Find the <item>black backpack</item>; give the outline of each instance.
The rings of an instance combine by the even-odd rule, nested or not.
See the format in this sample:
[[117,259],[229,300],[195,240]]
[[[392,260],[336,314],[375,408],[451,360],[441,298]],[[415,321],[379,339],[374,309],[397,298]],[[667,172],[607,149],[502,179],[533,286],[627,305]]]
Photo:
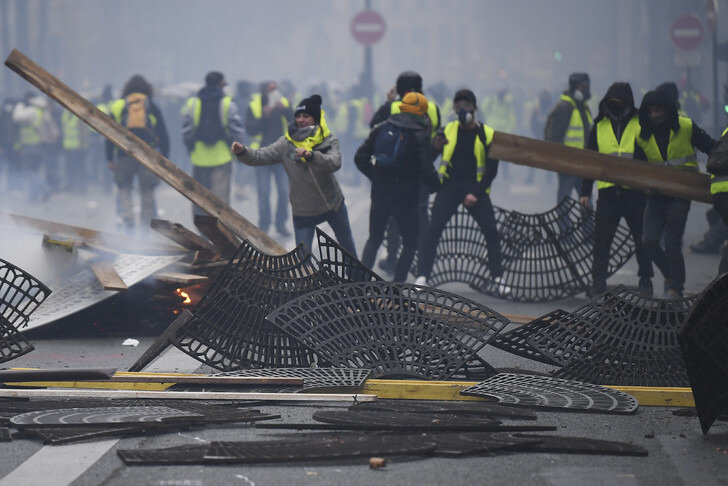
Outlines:
[[202,142],[207,145],[213,145],[222,140],[227,142],[230,138],[228,131],[223,125],[221,118],[221,111],[224,98],[217,100],[211,100],[199,101],[202,103],[199,124],[195,130],[195,139]]
[[375,166],[387,169],[399,169],[402,167],[405,154],[410,141],[413,135],[411,131],[403,129],[387,121],[383,123],[379,130],[377,137],[374,144],[374,150]]

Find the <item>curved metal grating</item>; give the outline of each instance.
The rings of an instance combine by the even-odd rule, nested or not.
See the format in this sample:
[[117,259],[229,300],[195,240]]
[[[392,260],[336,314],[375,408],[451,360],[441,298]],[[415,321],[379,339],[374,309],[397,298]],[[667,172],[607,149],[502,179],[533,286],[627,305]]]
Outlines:
[[511,449],[520,452],[567,453],[578,454],[632,456],[643,457],[648,455],[648,451],[643,447],[629,443],[594,439],[582,437],[571,437],[515,432],[513,433],[500,433],[504,439],[517,440],[522,438],[523,442],[517,444]]
[[370,374],[370,370],[351,368],[320,368],[275,368],[244,370],[239,370],[214,374],[209,376],[217,377],[224,376],[244,377],[248,376],[263,377],[280,377],[303,378],[303,387],[299,387],[301,391],[305,390],[325,388],[361,388]]
[[728,413],[728,363],[726,359],[728,353],[728,274],[724,274],[709,284],[703,295],[695,304],[679,337],[680,343],[695,401],[696,408],[703,433],[707,433],[719,415]]
[[591,384],[542,376],[501,373],[478,384],[461,391],[461,395],[483,397],[496,399],[500,404],[535,407],[556,410],[584,411],[626,414],[635,412],[638,406],[637,400],[632,396],[617,390]]
[[348,410],[380,412],[403,413],[446,414],[464,416],[473,416],[497,419],[522,420],[536,420],[536,415],[522,409],[484,402],[446,401],[385,400],[379,399],[373,402],[363,402],[350,406]]
[[[594,212],[583,208],[574,199],[566,198],[554,208],[544,213],[526,214],[495,207],[496,221],[501,240],[503,274],[501,282],[495,282],[487,265],[487,249],[481,230],[465,208],[461,206],[445,227],[437,247],[435,261],[428,283],[434,287],[450,282],[462,282],[487,295],[525,302],[549,301],[574,295],[584,291],[592,284],[591,277],[593,258],[592,244],[596,233]],[[628,261],[635,252],[635,246],[630,231],[621,221],[610,248],[608,275],[612,275]],[[502,285],[510,286],[510,293],[501,293]]]
[[25,338],[25,336],[12,325],[2,316],[0,316],[0,363],[6,362],[28,353],[34,350],[34,346]]
[[189,355],[214,368],[226,371],[245,368],[270,367],[308,367],[314,360],[313,354],[291,337],[265,321],[265,316],[279,306],[299,296],[320,288],[340,283],[341,279],[326,269],[318,268],[312,255],[301,246],[289,254],[281,256],[266,255],[258,251],[245,241],[202,300],[194,318],[183,324],[169,339],[176,346]]
[[0,259],[0,317],[4,317],[9,324],[18,329],[27,325],[30,316],[35,310],[52,292],[49,288],[33,276],[6,260]]
[[543,330],[554,324],[558,325],[566,319],[573,315],[561,309],[556,309],[548,314],[507,332],[499,334],[489,344],[512,354],[550,365],[560,366],[560,363],[547,357],[530,344],[529,338],[534,334]]
[[201,414],[188,411],[183,411],[163,406],[152,406],[148,407],[112,407],[48,410],[28,412],[14,416],[10,421],[12,425],[19,428],[30,427],[75,427],[83,425],[114,424],[119,425],[151,423],[165,423],[177,420],[195,420],[205,418]]
[[268,320],[301,342],[323,359],[337,366],[371,369],[373,377],[390,376],[407,376],[428,379],[448,379],[467,362],[471,360],[483,346],[507,325],[508,319],[481,304],[456,295],[430,288],[420,288],[412,285],[383,282],[346,284],[320,289],[286,303],[267,316]]
[[351,411],[332,410],[314,411],[313,416],[315,421],[356,429],[391,430],[491,430],[502,424],[500,421],[487,417],[471,415],[469,416],[440,413],[436,414],[355,410]]
[[323,231],[316,227],[316,232],[319,251],[319,264],[333,273],[339,276],[343,281],[350,282],[382,281],[383,279],[372,270],[367,267],[353,255],[346,250],[336,241]]

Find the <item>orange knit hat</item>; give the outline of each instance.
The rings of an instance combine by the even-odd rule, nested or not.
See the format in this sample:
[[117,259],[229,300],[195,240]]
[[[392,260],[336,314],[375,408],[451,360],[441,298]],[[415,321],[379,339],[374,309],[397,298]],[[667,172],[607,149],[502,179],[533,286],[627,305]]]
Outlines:
[[416,92],[408,92],[402,99],[400,107],[401,112],[414,114],[423,116],[427,113],[428,105],[428,100],[423,94]]

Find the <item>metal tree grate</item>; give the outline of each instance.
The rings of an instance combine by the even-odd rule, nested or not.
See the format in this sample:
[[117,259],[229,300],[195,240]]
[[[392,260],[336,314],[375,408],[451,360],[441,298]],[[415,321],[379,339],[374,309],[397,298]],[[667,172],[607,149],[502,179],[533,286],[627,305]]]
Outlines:
[[[446,225],[437,247],[434,265],[428,281],[428,285],[437,286],[449,282],[462,282],[485,294],[517,301],[549,301],[574,295],[584,291],[590,286],[593,257],[592,243],[596,233],[594,211],[585,209],[573,199],[566,198],[550,211],[534,214],[527,214],[495,208],[496,221],[501,240],[503,274],[501,282],[494,282],[487,263],[487,251],[484,237],[476,222],[462,205]],[[628,261],[635,251],[635,246],[629,230],[624,223],[620,223],[611,246],[607,275],[612,275]],[[503,284],[511,288],[509,293],[500,292]]]
[[269,368],[267,369],[239,370],[214,374],[209,376],[218,377],[232,376],[235,377],[245,377],[249,376],[262,377],[272,377],[303,378],[303,386],[300,390],[307,390],[325,388],[361,388],[371,372],[370,370],[350,368]]
[[33,276],[16,266],[0,258],[0,315],[12,326],[18,329],[27,325],[30,316],[35,310],[50,294],[51,290]]
[[167,423],[175,421],[198,421],[204,418],[202,414],[186,411],[182,411],[162,406],[153,407],[112,407],[50,410],[28,412],[14,416],[10,421],[12,425],[19,428],[32,427],[76,427],[83,425],[114,424],[118,425],[152,423]]
[[462,395],[483,397],[496,399],[500,404],[535,407],[557,410],[589,411],[594,412],[627,414],[635,412],[638,406],[638,402],[634,397],[620,391],[597,385],[542,376],[508,374],[502,373],[460,392]]
[[519,356],[550,365],[560,366],[560,363],[549,358],[536,349],[530,344],[529,339],[532,335],[545,329],[554,324],[558,325],[566,319],[573,315],[561,309],[556,309],[548,314],[510,331],[497,335],[490,343],[490,345]]
[[361,402],[349,407],[349,411],[366,411],[379,412],[402,413],[445,414],[464,416],[473,416],[497,419],[522,420],[536,420],[536,415],[525,410],[490,403],[472,402],[424,401],[420,402],[409,400],[380,400],[372,402]]
[[117,453],[126,465],[179,464],[248,463],[266,463],[319,460],[361,457],[403,455],[419,455],[429,453],[435,449],[435,442],[419,435],[368,434],[366,435],[348,435],[331,438],[310,438],[302,440],[235,442],[214,442],[203,445],[188,445],[162,449],[138,450],[118,450]]
[[194,318],[182,324],[168,339],[176,346],[189,355],[214,368],[226,371],[245,368],[282,367],[308,367],[314,360],[313,354],[296,341],[265,320],[265,316],[279,306],[299,296],[321,288],[340,283],[341,279],[326,269],[318,268],[310,253],[304,254],[300,247],[287,255],[276,257],[260,253],[245,241],[237,254],[233,256],[228,265],[200,303]]
[[507,325],[508,319],[481,304],[456,295],[429,288],[419,288],[412,285],[381,282],[343,284],[318,290],[284,304],[266,317],[269,321],[296,338],[322,358],[336,366],[372,369],[372,376],[410,376],[427,379],[447,379],[475,356],[482,347]]
[[679,348],[675,347],[669,347],[657,351],[635,350],[627,350],[621,347],[599,345],[592,348],[593,350],[572,361],[562,368],[553,373],[553,377],[605,385],[634,386],[667,387],[690,387],[683,358]]
[[383,279],[372,270],[367,267],[353,255],[347,251],[332,238],[323,231],[316,227],[316,231],[319,249],[320,265],[340,277],[343,281],[350,282],[382,281]]
[[516,432],[514,433],[499,433],[502,437],[514,440],[520,439],[524,442],[515,444],[512,450],[524,452],[563,453],[624,456],[632,456],[643,457],[648,455],[648,451],[643,447],[630,443],[601,440],[579,437],[567,437]]
[[0,427],[0,442],[8,442],[12,441],[12,437],[9,428],[5,427]]
[[34,346],[25,338],[25,336],[6,320],[6,318],[0,315],[0,363],[6,362],[28,353],[34,350]]
[[388,430],[492,430],[501,425],[500,421],[487,417],[457,415],[441,413],[436,414],[428,413],[404,413],[400,412],[324,410],[312,413],[314,420],[325,423],[357,429]]
[[516,433],[494,432],[429,432],[422,435],[436,443],[434,454],[438,456],[455,457],[477,454],[492,454],[502,452],[509,452],[521,446],[538,443],[539,439],[527,439],[516,437]]
[[728,364],[726,360],[728,353],[728,274],[724,274],[709,284],[702,297],[694,306],[679,337],[702,431],[706,434],[718,416],[728,412]]

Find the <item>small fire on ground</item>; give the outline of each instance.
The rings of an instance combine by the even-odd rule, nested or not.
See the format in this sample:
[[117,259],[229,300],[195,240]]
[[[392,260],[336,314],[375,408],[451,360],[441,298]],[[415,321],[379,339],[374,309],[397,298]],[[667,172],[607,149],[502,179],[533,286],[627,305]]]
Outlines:
[[192,301],[189,294],[178,287],[175,291],[175,293],[179,296],[184,299],[181,304],[190,304]]

